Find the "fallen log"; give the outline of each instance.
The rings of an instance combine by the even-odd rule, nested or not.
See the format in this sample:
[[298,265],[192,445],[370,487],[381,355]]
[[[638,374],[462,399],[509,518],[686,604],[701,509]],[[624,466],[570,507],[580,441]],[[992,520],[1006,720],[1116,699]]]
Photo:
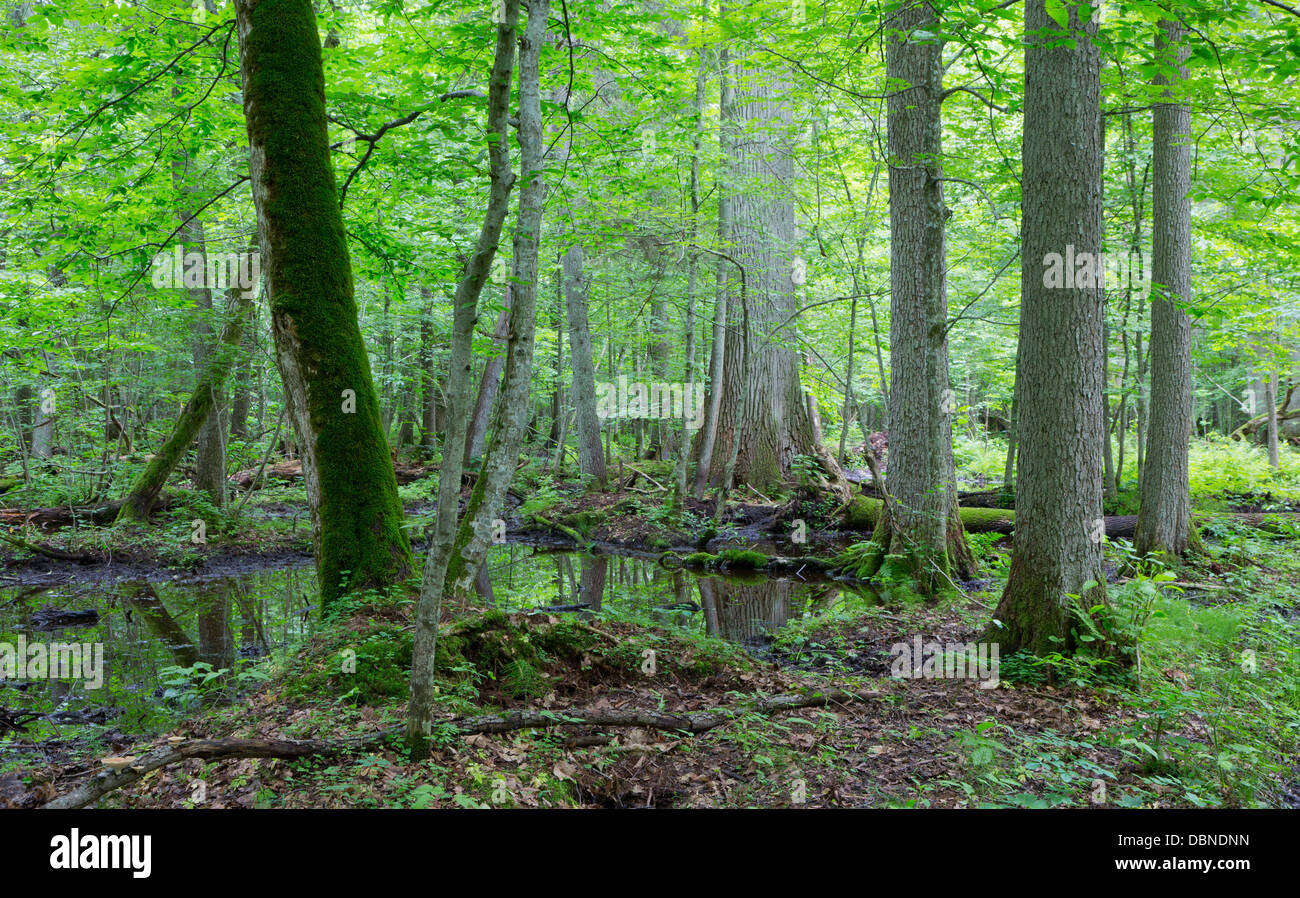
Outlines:
[[[973,508],[961,507],[959,511],[963,526],[967,533],[994,532],[1009,534],[1014,530],[1015,510],[994,508]],[[846,506],[842,509],[841,516],[845,528],[851,530],[873,530],[883,500],[867,496],[858,495]]]
[[[49,530],[79,524],[109,525],[115,520],[124,500],[116,500],[108,503],[90,506],[61,506],[26,510],[18,509],[0,509],[0,525],[19,528],[33,527],[42,530]],[[153,505],[154,510],[164,509],[170,506],[172,499],[163,495]]]
[[1002,488],[994,488],[985,490],[970,492],[960,492],[958,496],[959,506],[967,508],[1013,508],[1014,497]]
[[[642,727],[702,733],[722,725],[745,713],[772,714],[790,710],[875,699],[878,693],[829,690],[758,698],[735,707],[706,712],[665,713],[639,709],[580,709],[560,711],[521,710],[498,715],[481,715],[454,719],[447,724],[459,735],[493,734],[525,729],[563,728],[586,726],[611,727]],[[329,757],[373,749],[403,736],[406,727],[395,726],[360,736],[337,740],[279,740],[275,739],[171,740],[137,758],[130,758],[103,770],[73,790],[42,805],[47,809],[67,809],[84,807],[112,791],[133,783],[152,771],[189,759],[216,760],[251,758],[301,759],[308,757]]]
[[[1013,534],[1015,526],[1015,511],[1010,509],[960,507],[959,511],[964,528],[969,533],[997,532],[1003,534]],[[1288,512],[1261,513],[1256,512],[1193,515],[1193,521],[1201,526],[1214,521],[1229,520],[1262,530],[1275,530],[1279,521],[1288,520],[1300,523],[1300,513]],[[844,528],[851,530],[871,531],[882,501],[864,496],[858,496],[840,513]],[[1104,516],[1105,536],[1112,539],[1131,539],[1135,534],[1137,516]]]
[[[298,482],[303,478],[301,459],[290,459],[278,463],[266,466],[260,477],[258,467],[245,469],[229,475],[227,479],[229,483],[243,490],[262,488],[268,481],[278,481],[284,483]],[[398,484],[405,485],[427,477],[431,471],[428,466],[394,463],[394,471]]]
[[303,479],[301,460],[291,459],[271,465],[267,465],[263,471],[253,468],[242,470],[228,476],[228,482],[244,490],[260,488],[273,479],[285,483]]
[[562,533],[574,541],[577,546],[586,546],[590,541],[574,528],[568,526],[559,522],[551,520],[540,514],[534,514],[533,517],[537,522],[551,529]]

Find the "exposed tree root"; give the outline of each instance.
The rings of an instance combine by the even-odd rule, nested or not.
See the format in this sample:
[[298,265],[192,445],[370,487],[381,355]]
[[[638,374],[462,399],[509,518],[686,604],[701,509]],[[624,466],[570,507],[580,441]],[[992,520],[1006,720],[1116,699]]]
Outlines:
[[[581,709],[554,711],[519,710],[499,715],[482,715],[455,719],[446,723],[460,736],[501,733],[530,728],[609,727],[642,727],[702,733],[722,725],[746,713],[773,714],[790,710],[875,699],[877,693],[830,690],[758,698],[745,704],[709,712],[664,713],[638,709]],[[401,740],[405,728],[398,725],[361,736],[337,740],[292,740],[258,739],[188,740],[162,745],[116,769],[105,769],[71,791],[43,805],[47,809],[81,808],[113,791],[137,781],[150,772],[188,759],[219,760],[242,758],[294,759],[336,756],[377,748],[390,740]]]

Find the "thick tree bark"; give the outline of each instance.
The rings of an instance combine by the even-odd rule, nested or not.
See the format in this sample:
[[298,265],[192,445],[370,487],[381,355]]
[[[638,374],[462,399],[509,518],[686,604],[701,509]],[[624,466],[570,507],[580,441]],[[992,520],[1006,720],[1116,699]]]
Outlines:
[[309,0],[236,0],[244,105],[250,145],[250,172],[278,366],[284,385],[286,406],[302,453],[323,609],[329,609],[345,591],[389,586],[410,575],[412,560],[368,357],[358,323],[351,268],[328,146],[320,38]]
[[[470,383],[473,328],[479,297],[490,271],[510,203],[510,195],[514,182],[509,159],[509,108],[520,0],[505,0],[502,19],[498,24],[494,62],[489,82],[487,126],[490,167],[489,198],[479,239],[453,296],[453,328],[448,386],[448,410],[442,455],[435,532],[429,547],[416,614],[410,690],[405,729],[407,746],[414,758],[427,757],[432,723],[432,700],[434,685],[434,663],[445,580],[456,541],[463,455],[467,429],[466,413]],[[511,328],[518,327],[518,320],[512,313]]]
[[943,43],[937,36],[937,15],[927,0],[910,0],[888,21],[887,78],[893,89],[888,101],[891,262],[891,373],[888,489],[891,497],[887,554],[904,557],[922,591],[929,592],[949,582],[954,560],[964,576],[969,576],[974,562],[965,546],[957,513],[951,418],[956,403],[949,382],[945,226],[950,213],[944,201],[942,157]]
[[[1153,108],[1153,240],[1152,281],[1158,293],[1152,296],[1150,417],[1146,451],[1141,471],[1141,494],[1135,549],[1142,554],[1153,552],[1183,554],[1195,540],[1191,525],[1188,451],[1193,422],[1191,320],[1182,307],[1191,301],[1191,202],[1189,197],[1191,164],[1191,113],[1189,107],[1169,94]],[[1181,23],[1162,19],[1156,41],[1156,53],[1179,71],[1174,83],[1184,80],[1189,52],[1186,29]],[[1157,86],[1172,83],[1163,75],[1156,78]]]
[[1100,529],[1104,526],[1102,511],[1101,403],[1103,395],[1103,307],[1101,286],[1093,279],[1048,286],[1048,255],[1102,252],[1102,194],[1100,130],[1100,57],[1096,44],[1097,16],[1081,24],[1078,6],[1069,6],[1070,43],[1061,43],[1061,29],[1048,14],[1045,0],[1026,0],[1025,98],[1024,102],[1021,343],[1020,470],[1016,494],[1016,535],[1008,581],[988,636],[1007,651],[1072,652],[1075,645],[1068,595],[1079,595],[1085,609],[1105,601]]
[[789,191],[794,177],[792,150],[792,108],[786,95],[790,85],[777,73],[758,69],[753,58],[732,63],[733,101],[723,106],[724,128],[729,129],[728,238],[734,247],[730,254],[743,270],[748,301],[748,335],[737,339],[734,330],[726,342],[720,409],[711,476],[712,483],[726,491],[732,485],[725,470],[719,471],[716,457],[735,458],[733,479],[761,490],[776,489],[790,480],[794,459],[800,455],[817,457],[830,478],[843,478],[835,459],[816,444],[800,378],[795,327],[796,299],[793,201]]

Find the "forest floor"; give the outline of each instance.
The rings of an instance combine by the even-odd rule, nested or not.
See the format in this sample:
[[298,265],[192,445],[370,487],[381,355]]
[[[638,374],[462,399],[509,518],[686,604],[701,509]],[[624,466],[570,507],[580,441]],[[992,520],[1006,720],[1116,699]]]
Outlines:
[[[1004,582],[1011,540],[995,532],[972,536],[984,578],[934,600],[889,587],[868,602],[845,599],[785,626],[757,648],[604,612],[584,622],[559,614],[502,614],[471,607],[444,608],[440,667],[437,719],[444,724],[431,760],[412,764],[397,746],[326,760],[187,761],[158,771],[102,800],[101,806],[154,807],[832,806],[853,807],[1081,806],[1300,806],[1300,573],[1300,528],[1286,522],[1270,533],[1216,512],[1280,509],[1269,497],[1242,497],[1207,510],[1206,555],[1172,571],[1133,567],[1123,542],[1107,545],[1112,598],[1142,642],[1140,670],[1117,673],[1095,659],[1002,657],[996,689],[971,679],[891,677],[891,648],[917,638],[949,644],[976,642],[989,621]],[[49,746],[42,760],[0,768],[0,807],[37,805],[83,781],[105,755],[135,755],[168,738],[342,738],[399,724],[405,707],[414,597],[409,591],[367,599],[320,627],[289,663],[270,666],[267,682],[249,691],[205,693],[200,710],[152,742],[105,731]],[[150,527],[126,531],[87,527],[40,534],[40,543],[110,559],[112,564],[84,564],[7,550],[1,586],[150,577],[205,578],[282,563],[310,564],[310,539],[300,485],[266,489],[235,527],[213,529],[203,546],[191,541],[192,510],[182,505],[158,516]],[[588,544],[646,554],[697,547],[702,538],[809,554],[838,550],[841,537],[814,529],[811,548],[790,543],[793,522],[826,525],[833,499],[738,502],[715,533],[703,502],[670,516],[658,495],[635,488],[594,495],[562,483],[513,497],[510,538]],[[525,708],[545,711],[629,709],[666,713],[740,708],[728,722],[699,735],[659,728],[567,726],[461,737],[444,727],[455,718]],[[858,699],[776,715],[743,708],[761,696],[832,689],[856,693]],[[401,487],[418,536],[432,519],[428,480]],[[340,654],[356,651],[358,673],[340,672]],[[647,650],[657,661],[652,675],[644,671]]]
[[[412,764],[397,746],[321,761],[188,761],[159,771],[101,801],[112,807],[435,807],[552,806],[607,807],[788,806],[891,807],[1046,806],[1300,806],[1300,770],[1295,767],[1300,708],[1295,660],[1300,628],[1300,567],[1294,540],[1229,523],[1207,527],[1208,557],[1178,572],[1118,579],[1112,600],[1144,615],[1141,676],[1111,676],[1089,661],[1002,659],[997,689],[966,679],[891,677],[890,647],[920,637],[947,643],[974,642],[991,614],[1004,579],[1008,541],[993,534],[978,542],[988,579],[933,601],[894,590],[880,606],[845,603],[786,626],[757,653],[724,641],[642,621],[596,616],[589,624],[558,614],[506,615],[469,607],[444,609],[444,638],[437,720],[508,710],[633,709],[665,713],[736,707],[752,697],[836,688],[859,694],[859,700],[775,715],[747,711],[703,734],[642,727],[563,727],[440,739],[431,760]],[[159,738],[340,738],[399,724],[405,702],[413,597],[371,599],[327,625],[262,687],[239,696],[212,694],[206,708]],[[150,743],[111,737],[49,753],[47,763],[0,772],[0,805],[31,806],[65,791],[97,768],[101,754],[139,755]],[[359,674],[339,673],[340,652],[356,650]],[[653,676],[643,672],[646,649],[658,659]]]

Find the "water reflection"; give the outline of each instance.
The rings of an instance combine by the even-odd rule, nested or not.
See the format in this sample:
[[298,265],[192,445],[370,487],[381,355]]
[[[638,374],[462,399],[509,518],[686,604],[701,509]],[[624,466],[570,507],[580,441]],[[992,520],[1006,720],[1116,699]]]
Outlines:
[[[527,546],[504,546],[495,551],[485,566],[499,606],[507,610],[592,613],[599,612],[636,614],[667,625],[704,630],[707,634],[743,644],[761,643],[792,619],[821,611],[843,598],[842,586],[834,582],[776,578],[760,574],[703,576],[684,570],[668,570],[652,558],[541,551]],[[528,572],[546,572],[545,578],[528,576]]]
[[[310,603],[317,590],[311,568],[291,568],[195,582],[131,582],[115,584],[0,589],[0,647],[0,659],[12,657],[17,647],[39,644],[52,653],[56,644],[75,645],[102,652],[102,685],[95,689],[90,678],[81,675],[55,676],[60,671],[16,669],[12,677],[0,666],[0,711],[36,712],[49,718],[28,725],[24,735],[36,739],[60,735],[59,723],[106,722],[124,735],[153,732],[187,711],[186,703],[167,682],[178,677],[176,670],[206,663],[214,670],[229,670],[221,682],[230,681],[246,664],[270,654],[291,654],[315,625]],[[53,611],[93,611],[85,624],[53,627],[39,625]],[[0,731],[0,752],[4,751],[6,733]]]
[[[29,725],[25,736],[36,739],[59,735],[58,727],[70,723],[103,722],[127,736],[155,732],[191,710],[184,689],[177,689],[178,670],[203,665],[230,672],[222,682],[229,682],[246,666],[266,656],[290,656],[315,627],[315,577],[311,567],[256,571],[237,577],[184,582],[167,581],[57,587],[0,589],[0,644],[15,645],[19,640],[100,645],[103,650],[103,686],[92,690],[85,679],[20,676],[0,679],[0,712],[39,713],[47,718]],[[655,557],[595,555],[510,545],[495,547],[474,581],[479,602],[512,611],[611,615],[700,632],[750,646],[760,645],[787,622],[855,598],[838,583],[763,576],[701,575],[662,567]],[[14,745],[0,731],[0,757]]]

